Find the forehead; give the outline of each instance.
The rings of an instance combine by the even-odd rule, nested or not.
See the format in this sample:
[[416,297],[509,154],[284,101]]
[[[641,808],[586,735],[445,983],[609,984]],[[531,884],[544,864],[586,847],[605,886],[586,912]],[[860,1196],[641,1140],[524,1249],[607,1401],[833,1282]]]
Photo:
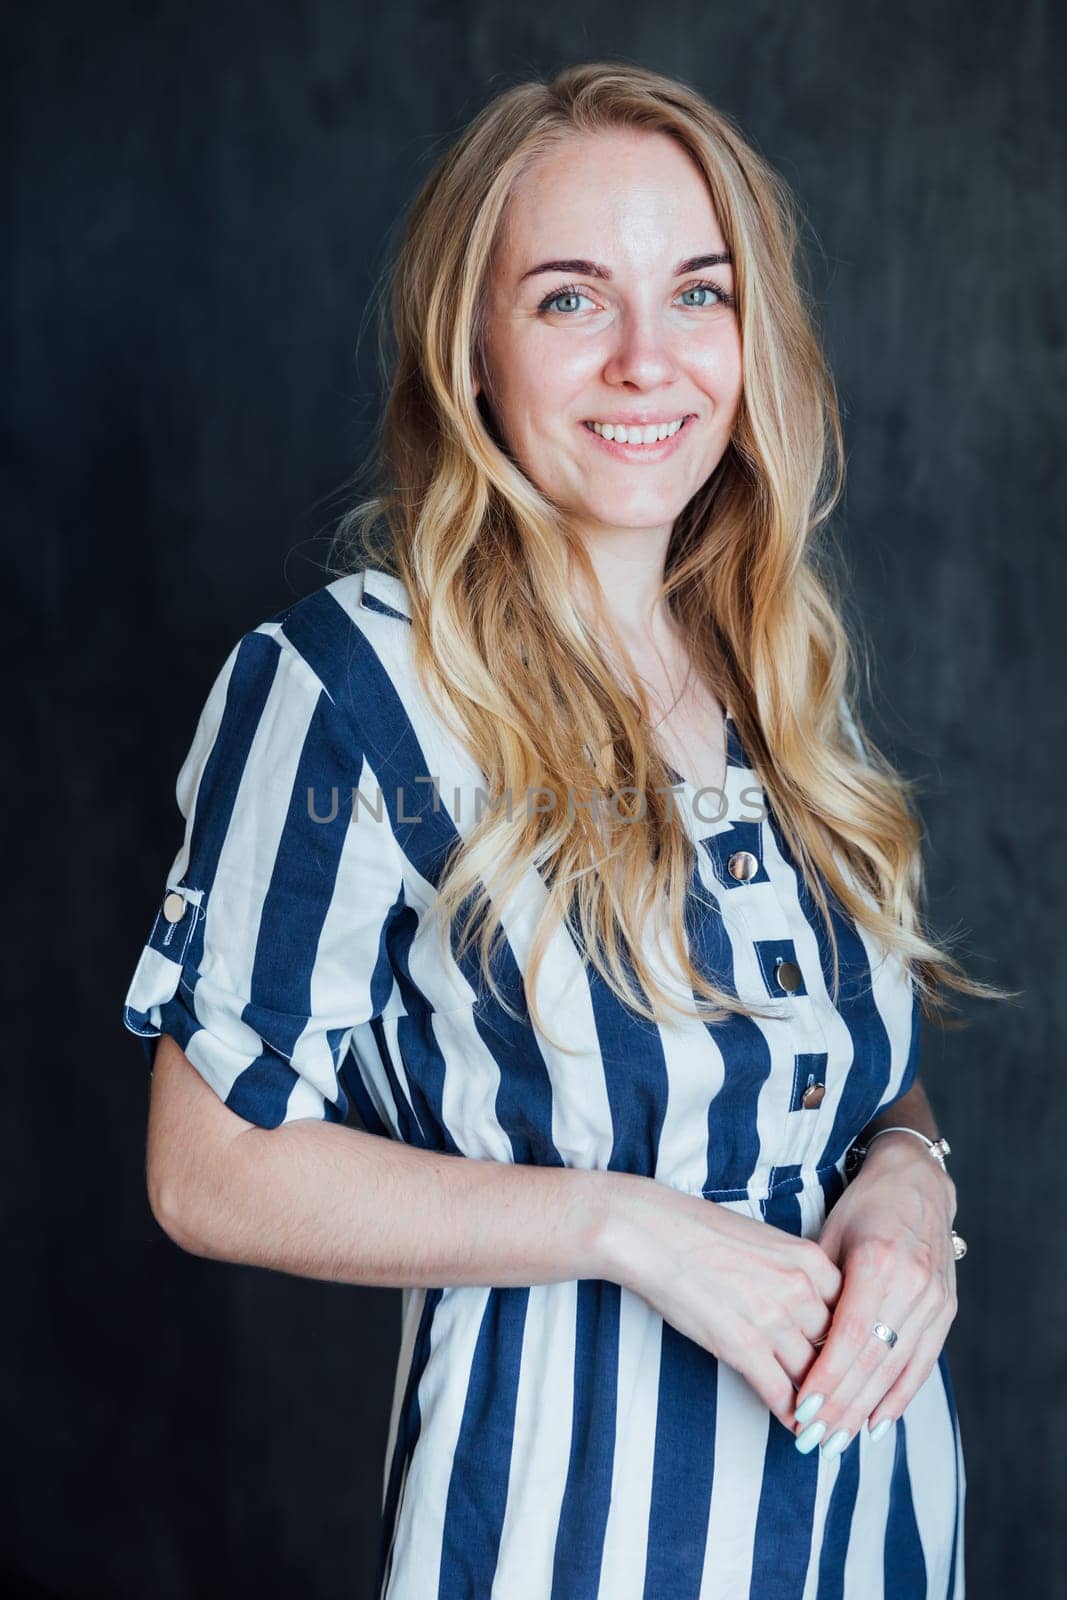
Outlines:
[[656,264],[725,244],[704,175],[690,156],[671,136],[639,130],[613,130],[593,134],[573,135],[533,159],[512,186],[498,240],[497,257],[523,271],[545,256],[613,257],[619,269]]

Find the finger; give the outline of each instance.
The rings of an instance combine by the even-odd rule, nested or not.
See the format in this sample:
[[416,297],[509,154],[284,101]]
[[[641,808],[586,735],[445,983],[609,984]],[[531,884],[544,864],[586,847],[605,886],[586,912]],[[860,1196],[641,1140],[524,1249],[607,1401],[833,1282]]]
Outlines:
[[[940,1277],[926,1273],[913,1265],[910,1282],[905,1292],[914,1296],[909,1303],[895,1295],[888,1296],[884,1304],[888,1307],[868,1322],[868,1338],[859,1352],[855,1365],[831,1393],[819,1414],[826,1417],[829,1432],[843,1425],[837,1419],[853,1412],[864,1401],[868,1402],[864,1417],[897,1380],[927,1329],[939,1318],[945,1307],[945,1293]],[[888,1343],[873,1332],[876,1324],[886,1325],[898,1335],[894,1342]],[[894,1305],[902,1307],[894,1313]]]
[[[904,1376],[919,1352],[918,1360],[923,1361],[931,1326],[936,1330],[940,1320],[935,1309],[925,1302],[900,1326],[896,1343],[890,1346],[872,1336],[872,1352],[863,1354],[858,1364],[859,1380],[854,1372],[818,1410],[817,1419],[825,1425],[819,1442],[824,1453],[833,1456],[845,1448],[866,1421],[873,1425],[872,1412]],[[883,1354],[879,1355],[873,1349],[875,1342],[881,1343]],[[805,1425],[815,1419],[807,1415]]]
[[868,1420],[872,1406],[877,1404],[913,1359],[922,1338],[922,1333],[907,1325],[898,1336],[898,1344],[891,1349],[883,1344],[885,1355],[872,1364],[868,1380],[847,1397],[839,1393],[818,1411],[818,1418],[826,1426],[819,1444],[824,1455],[832,1456],[840,1453],[852,1440]]
[[785,1314],[786,1322],[771,1334],[776,1357],[789,1376],[793,1389],[797,1389],[808,1371],[816,1352],[815,1347],[827,1337],[833,1321],[833,1311],[814,1291],[811,1279],[803,1262],[801,1269],[794,1274],[780,1300],[780,1310]]
[[817,1358],[828,1336],[828,1329],[832,1322],[832,1317],[827,1318],[827,1332],[816,1338],[805,1337],[806,1348],[802,1356],[794,1358],[790,1363],[789,1370],[794,1379],[794,1388],[799,1390],[806,1376],[811,1370],[813,1361]]
[[[850,1272],[825,1342],[804,1379],[797,1397],[798,1407],[814,1393],[824,1397],[817,1417],[826,1423],[828,1433],[835,1429],[837,1418],[860,1390],[867,1387],[889,1358],[891,1347],[872,1332],[876,1324],[885,1323],[898,1334],[893,1350],[913,1348],[915,1340],[909,1338],[912,1311],[904,1297],[886,1294],[882,1284]],[[929,1316],[920,1314],[915,1336],[925,1326]]]
[[[899,1416],[931,1371],[943,1341],[939,1319],[921,1334],[909,1357],[900,1362],[887,1364],[887,1372],[897,1371],[897,1375],[890,1389],[907,1396],[888,1413],[892,1421]],[[871,1413],[872,1404],[878,1408],[883,1374],[875,1387],[859,1395],[833,1422],[823,1436],[821,1445],[823,1456],[837,1456],[850,1445],[864,1427],[872,1429],[882,1417],[875,1418]],[[883,1397],[888,1405],[888,1393]]]
[[911,1371],[916,1360],[921,1365],[932,1341],[935,1359],[956,1314],[957,1304],[953,1279],[947,1282],[943,1276],[934,1276],[928,1290],[912,1313],[907,1324],[907,1339],[901,1338],[890,1353],[890,1358],[874,1378],[847,1402],[850,1410],[867,1416],[873,1428],[886,1412],[882,1404],[893,1391],[898,1396],[897,1409],[893,1414],[897,1416],[928,1376],[929,1368],[917,1375]]
[[833,1304],[839,1295],[843,1280],[842,1272],[829,1256],[817,1239],[798,1236],[774,1225],[762,1224],[762,1230],[766,1249],[785,1266],[803,1275],[807,1280],[806,1289],[824,1304]]
[[775,1353],[784,1370],[788,1373],[794,1390],[798,1390],[810,1371],[814,1360],[818,1354],[817,1346],[822,1344],[832,1324],[832,1314],[822,1306],[820,1322],[824,1331],[818,1339],[814,1339],[803,1327],[795,1326],[779,1334],[775,1346]]
[[[843,1274],[816,1239],[794,1238],[794,1244],[800,1258],[800,1263],[809,1279],[816,1298],[825,1306],[833,1306],[839,1298],[843,1284]],[[822,1330],[815,1328],[816,1333]]]
[[872,1431],[885,1417],[892,1421],[898,1420],[931,1373],[943,1346],[955,1315],[954,1309],[946,1309],[944,1316],[934,1320],[921,1336],[911,1358],[884,1394],[880,1396],[861,1396],[855,1409],[862,1415],[866,1406],[866,1426]]
[[789,1431],[793,1430],[795,1420],[793,1412],[794,1391],[791,1378],[770,1346],[752,1344],[739,1353],[733,1361],[723,1357],[749,1384],[767,1407]]

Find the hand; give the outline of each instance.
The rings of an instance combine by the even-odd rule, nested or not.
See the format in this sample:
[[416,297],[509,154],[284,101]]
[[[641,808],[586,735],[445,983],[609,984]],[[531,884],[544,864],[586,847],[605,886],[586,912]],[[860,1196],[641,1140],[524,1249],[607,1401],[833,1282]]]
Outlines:
[[[909,1135],[888,1133],[873,1146],[855,1179],[848,1185],[826,1218],[818,1243],[843,1272],[843,1284],[828,1336],[796,1394],[798,1408],[812,1394],[826,1397],[813,1419],[825,1424],[822,1441],[844,1432],[832,1452],[845,1448],[867,1418],[872,1429],[884,1418],[897,1419],[931,1373],[957,1311],[956,1270],[950,1229],[956,1213],[956,1187],[947,1172]],[[898,1333],[892,1349],[871,1332],[879,1320]]]
[[608,1174],[610,1220],[606,1238],[606,1255],[596,1273],[639,1293],[674,1327],[741,1373],[782,1425],[793,1431],[795,1391],[811,1361],[813,1340],[829,1331],[832,1306],[841,1289],[841,1274],[816,1241],[797,1236],[697,1196],[684,1194],[663,1183],[626,1174]]

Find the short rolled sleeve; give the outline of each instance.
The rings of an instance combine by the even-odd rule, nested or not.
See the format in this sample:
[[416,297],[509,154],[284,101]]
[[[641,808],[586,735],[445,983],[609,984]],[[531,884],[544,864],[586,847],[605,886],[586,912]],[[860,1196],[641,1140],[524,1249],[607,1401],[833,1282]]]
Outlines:
[[[350,1112],[342,1071],[354,1027],[382,1015],[395,988],[388,952],[389,926],[404,904],[402,858],[349,705],[340,709],[316,674],[276,629],[246,633],[234,648],[210,690],[177,782],[178,807],[185,822],[184,839],[161,891],[160,903],[125,996],[122,1022],[142,1039],[149,1067],[159,1034],[168,1032],[227,1106],[250,1123],[271,1128],[303,1118],[345,1122]],[[356,806],[355,789],[367,802]]]

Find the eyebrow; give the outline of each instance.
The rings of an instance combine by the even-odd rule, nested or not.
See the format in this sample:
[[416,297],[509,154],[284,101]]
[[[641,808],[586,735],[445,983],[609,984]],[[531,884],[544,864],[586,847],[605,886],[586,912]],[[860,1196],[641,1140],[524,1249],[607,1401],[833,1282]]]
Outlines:
[[[613,276],[610,269],[593,261],[582,259],[566,259],[544,262],[530,269],[521,276],[520,282],[537,275],[552,272],[575,273],[611,281]],[[726,264],[732,264],[732,256],[729,251],[695,256],[684,260],[676,266],[674,276],[681,276],[691,272]]]

